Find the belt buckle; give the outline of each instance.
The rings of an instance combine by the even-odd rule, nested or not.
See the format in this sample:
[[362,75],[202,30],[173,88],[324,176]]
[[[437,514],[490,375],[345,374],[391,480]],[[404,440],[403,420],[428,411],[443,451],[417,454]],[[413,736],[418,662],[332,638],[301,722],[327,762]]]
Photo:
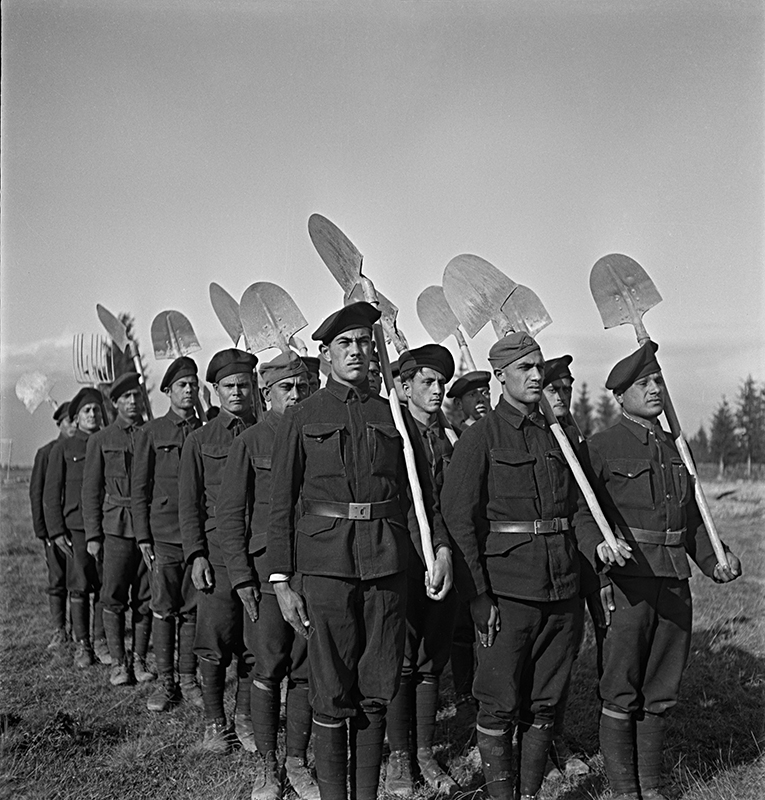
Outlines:
[[543,521],[539,519],[535,519],[533,523],[533,532],[535,536],[541,534],[540,527],[540,525]]
[[371,503],[349,503],[349,519],[354,520],[369,520],[371,517]]

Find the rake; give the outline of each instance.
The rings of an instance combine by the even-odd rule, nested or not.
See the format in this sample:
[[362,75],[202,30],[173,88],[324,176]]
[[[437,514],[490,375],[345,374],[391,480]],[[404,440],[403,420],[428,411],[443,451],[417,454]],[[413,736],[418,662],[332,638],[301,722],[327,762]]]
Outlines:
[[73,341],[73,367],[75,380],[79,383],[96,387],[101,384],[108,384],[114,382],[114,368],[112,356],[111,342],[108,338],[98,334],[75,334]]

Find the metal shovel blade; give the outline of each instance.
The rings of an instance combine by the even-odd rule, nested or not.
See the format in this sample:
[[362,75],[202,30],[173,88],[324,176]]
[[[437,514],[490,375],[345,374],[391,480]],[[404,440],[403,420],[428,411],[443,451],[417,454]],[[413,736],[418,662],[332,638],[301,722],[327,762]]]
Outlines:
[[353,244],[337,226],[326,218],[318,214],[314,214],[309,218],[308,225],[309,236],[321,258],[343,290],[344,294],[350,294],[358,281],[363,261],[363,257]]
[[552,320],[538,296],[529,288],[519,284],[500,309],[501,319],[492,319],[497,336],[501,338],[510,331],[502,330],[509,322],[513,331],[524,331],[534,338],[542,330],[552,323]]
[[[399,310],[388,298],[379,291],[375,290],[377,301],[376,303],[381,313],[380,323],[381,323],[386,337],[389,342],[398,343],[403,343],[404,350],[407,347],[406,340],[397,326],[397,318]],[[344,305],[365,301],[365,295],[362,283],[355,284],[351,292],[344,295]]]
[[106,330],[115,345],[119,350],[125,352],[128,342],[126,325],[99,303],[96,307],[98,318]]
[[151,335],[154,352],[156,359],[174,359],[201,350],[201,346],[190,322],[182,313],[174,310],[166,310],[157,315],[151,324]]
[[623,254],[610,254],[599,259],[592,268],[590,276],[590,289],[606,329],[624,324],[634,324],[639,323],[644,313],[663,300],[652,280],[638,262]]
[[469,336],[474,337],[498,311],[516,288],[516,284],[508,277],[489,262],[475,255],[463,254],[455,257],[446,265],[443,277],[443,290],[448,304]]
[[252,352],[256,353],[274,347],[286,352],[289,348],[288,342],[292,336],[306,326],[307,322],[294,301],[286,291],[277,285],[269,282],[258,282],[253,284],[244,292],[240,304],[240,316],[245,337]]
[[17,381],[15,388],[16,396],[25,406],[31,415],[41,403],[49,398],[49,394],[53,384],[46,375],[38,371],[23,374]]
[[459,326],[459,321],[446,300],[443,288],[439,286],[430,286],[421,292],[417,299],[416,308],[419,320],[432,340],[438,344],[450,336],[455,335]]
[[214,282],[209,285],[209,293],[212,306],[215,313],[232,342],[236,346],[243,332],[242,324],[240,318],[239,305],[235,299],[224,289],[218,284]]

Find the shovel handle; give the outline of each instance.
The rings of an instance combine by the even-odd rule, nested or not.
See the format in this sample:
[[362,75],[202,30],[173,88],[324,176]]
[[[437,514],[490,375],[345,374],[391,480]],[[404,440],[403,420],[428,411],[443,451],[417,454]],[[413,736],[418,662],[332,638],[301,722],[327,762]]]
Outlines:
[[457,328],[454,333],[456,339],[466,365],[467,365],[469,371],[476,371],[476,366],[464,336],[461,330]]
[[148,419],[150,420],[154,419],[148,392],[146,385],[145,377],[139,351],[136,343],[132,338],[128,338],[128,348],[133,361],[134,367],[140,378],[140,385]]

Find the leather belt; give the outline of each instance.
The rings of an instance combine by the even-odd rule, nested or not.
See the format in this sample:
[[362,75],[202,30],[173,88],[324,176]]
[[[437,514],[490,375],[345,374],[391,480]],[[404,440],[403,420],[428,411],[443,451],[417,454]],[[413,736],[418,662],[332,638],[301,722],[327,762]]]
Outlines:
[[535,535],[544,535],[561,533],[570,529],[570,525],[568,520],[563,518],[555,518],[548,520],[518,521],[489,520],[489,527],[490,531],[500,533],[531,533]]
[[105,501],[113,505],[126,508],[131,508],[131,498],[127,497],[116,496],[106,493],[105,496]]
[[680,546],[684,544],[686,531],[685,528],[675,531],[658,531],[620,526],[617,530],[617,535],[627,541],[650,544],[670,546]]
[[387,501],[368,503],[347,503],[311,500],[303,498],[301,502],[303,513],[327,517],[354,520],[364,520],[381,519],[401,515],[401,510],[398,497]]

